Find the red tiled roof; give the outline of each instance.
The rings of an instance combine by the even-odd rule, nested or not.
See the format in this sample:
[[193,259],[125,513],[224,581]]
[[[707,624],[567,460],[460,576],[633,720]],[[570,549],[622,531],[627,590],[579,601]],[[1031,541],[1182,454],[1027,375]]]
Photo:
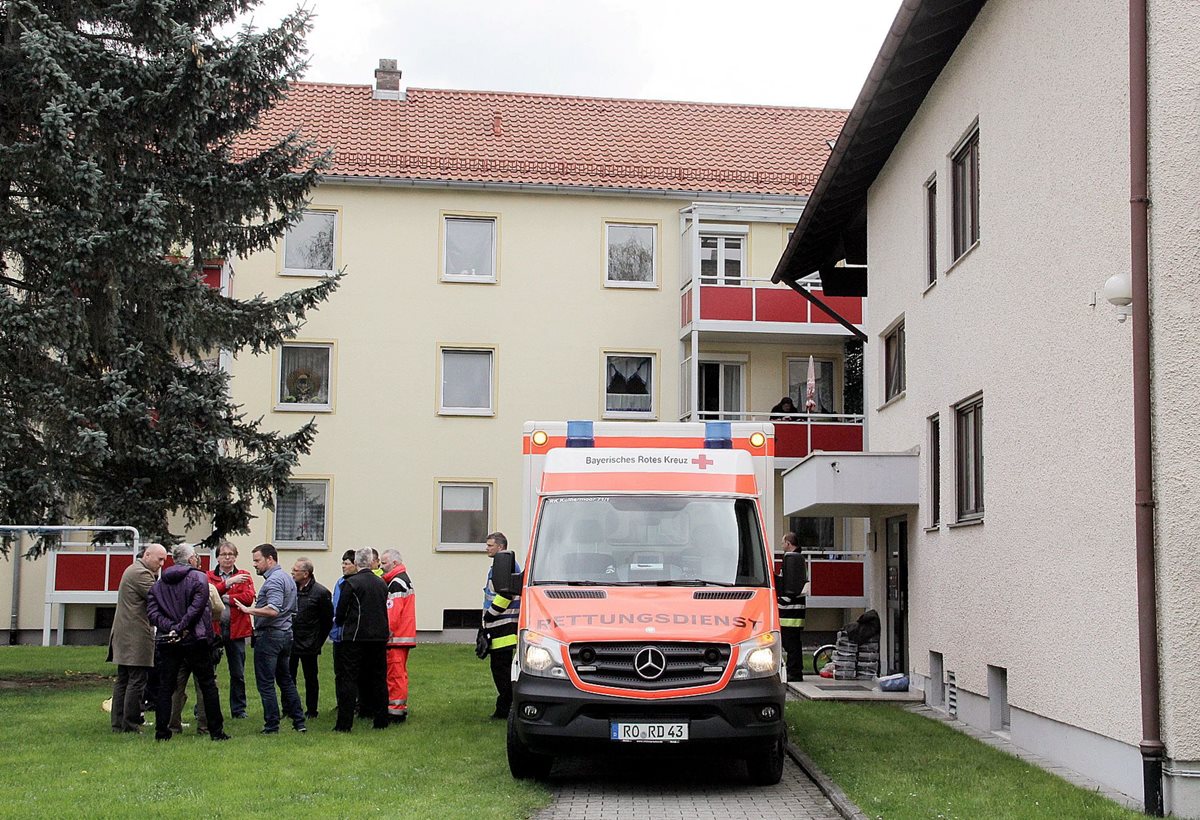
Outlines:
[[374,100],[370,86],[296,82],[287,99],[264,117],[258,129],[240,140],[239,149],[261,149],[294,128],[335,153],[332,175],[422,180],[539,184],[782,195],[809,194],[830,152],[826,141],[837,137],[847,112],[838,110],[409,88],[405,100]]

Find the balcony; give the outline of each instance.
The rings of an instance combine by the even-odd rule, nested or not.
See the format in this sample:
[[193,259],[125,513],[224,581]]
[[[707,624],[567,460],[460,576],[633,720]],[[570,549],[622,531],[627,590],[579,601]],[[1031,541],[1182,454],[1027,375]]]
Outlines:
[[799,414],[794,421],[771,420],[769,412],[729,413],[708,412],[700,411],[693,420],[691,414],[685,414],[680,421],[771,421],[775,429],[775,457],[777,469],[788,469],[815,451],[859,453],[863,451],[863,416],[848,414]]
[[[849,332],[825,312],[789,288],[771,283],[769,279],[753,279],[725,280],[701,278],[687,280],[680,289],[680,336],[694,331],[723,331],[733,333],[801,335],[847,337]],[[863,299],[859,297],[825,297],[819,283],[804,284],[810,292],[851,323],[861,328],[863,320]]]

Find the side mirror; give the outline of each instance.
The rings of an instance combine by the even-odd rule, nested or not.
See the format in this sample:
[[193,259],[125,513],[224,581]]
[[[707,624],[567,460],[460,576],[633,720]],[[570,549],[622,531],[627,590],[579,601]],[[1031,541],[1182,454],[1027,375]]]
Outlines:
[[793,598],[802,594],[804,585],[804,556],[797,552],[790,552],[783,555],[782,566],[782,576],[780,594]]
[[492,583],[496,593],[510,599],[520,594],[523,578],[523,574],[515,572],[516,566],[516,560],[513,552],[505,550],[497,553],[493,558],[492,573]]

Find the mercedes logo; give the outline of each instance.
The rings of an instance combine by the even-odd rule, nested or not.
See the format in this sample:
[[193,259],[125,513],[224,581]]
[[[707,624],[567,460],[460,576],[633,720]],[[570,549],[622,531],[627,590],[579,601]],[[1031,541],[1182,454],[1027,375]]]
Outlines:
[[634,668],[640,677],[646,680],[654,680],[662,675],[666,667],[666,660],[662,651],[654,646],[647,646],[638,651],[634,659]]

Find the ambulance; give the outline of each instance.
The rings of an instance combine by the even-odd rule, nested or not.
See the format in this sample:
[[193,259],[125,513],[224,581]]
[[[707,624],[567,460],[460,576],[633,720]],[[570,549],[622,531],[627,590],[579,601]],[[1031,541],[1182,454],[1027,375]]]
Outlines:
[[[493,562],[493,583],[502,596],[522,595],[513,670],[514,699],[508,722],[507,756],[514,778],[544,777],[558,753],[677,752],[743,758],[751,782],[771,785],[781,780],[786,732],[783,717],[785,688],[768,525],[772,518],[774,432],[771,423],[559,422],[527,422],[523,436],[527,553],[519,574],[513,552],[499,552]],[[799,565],[787,564],[784,583],[800,587]]]

